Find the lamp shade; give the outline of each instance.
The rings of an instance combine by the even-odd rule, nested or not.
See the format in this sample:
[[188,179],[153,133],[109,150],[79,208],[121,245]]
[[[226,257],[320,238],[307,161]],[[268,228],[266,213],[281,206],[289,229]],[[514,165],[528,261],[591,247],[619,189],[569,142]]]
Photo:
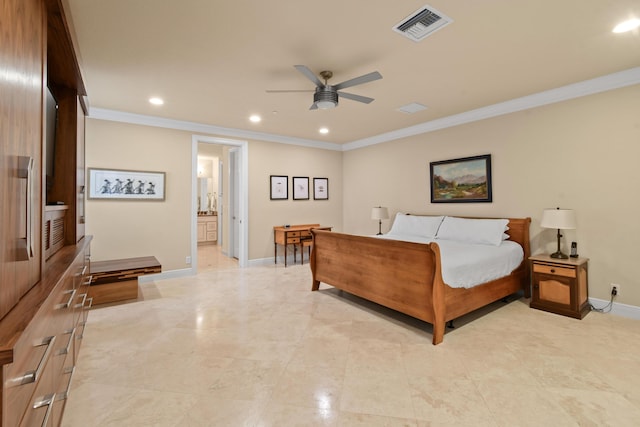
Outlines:
[[371,219],[378,220],[387,219],[389,218],[388,209],[385,207],[373,207],[371,213]]
[[576,219],[574,210],[570,209],[558,209],[545,209],[543,212],[540,226],[544,228],[561,229],[576,229]]

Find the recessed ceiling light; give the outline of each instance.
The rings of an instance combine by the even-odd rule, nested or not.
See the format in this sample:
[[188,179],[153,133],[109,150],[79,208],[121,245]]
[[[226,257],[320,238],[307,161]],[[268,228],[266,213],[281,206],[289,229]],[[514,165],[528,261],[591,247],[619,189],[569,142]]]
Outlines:
[[149,99],[149,102],[154,105],[163,105],[164,103],[163,99],[162,99],[158,97],[153,97]]
[[327,134],[329,133],[329,129],[325,127],[323,127],[319,129],[319,133],[323,134]]
[[258,123],[262,120],[260,116],[254,114],[249,117],[249,120],[254,123]]
[[639,27],[640,27],[640,19],[629,19],[629,20],[622,22],[615,27],[612,31],[615,33],[621,33],[625,32],[630,31]]

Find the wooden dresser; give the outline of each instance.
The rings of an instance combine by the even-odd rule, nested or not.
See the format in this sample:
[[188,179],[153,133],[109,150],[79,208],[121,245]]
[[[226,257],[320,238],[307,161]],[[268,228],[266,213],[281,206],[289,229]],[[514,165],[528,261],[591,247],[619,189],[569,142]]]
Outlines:
[[86,236],[76,245],[67,245],[51,257],[45,269],[43,279],[30,290],[0,322],[0,363],[2,367],[2,426],[56,426],[60,424],[70,382],[77,359],[87,315],[91,302],[88,298],[90,246],[91,236]]

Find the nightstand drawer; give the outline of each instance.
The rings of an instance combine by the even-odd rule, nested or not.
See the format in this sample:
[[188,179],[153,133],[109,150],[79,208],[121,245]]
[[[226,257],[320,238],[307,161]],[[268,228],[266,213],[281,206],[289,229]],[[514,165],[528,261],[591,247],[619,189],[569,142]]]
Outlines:
[[569,267],[561,267],[553,265],[549,265],[536,263],[533,263],[533,273],[539,273],[556,275],[565,277],[576,278],[576,269]]

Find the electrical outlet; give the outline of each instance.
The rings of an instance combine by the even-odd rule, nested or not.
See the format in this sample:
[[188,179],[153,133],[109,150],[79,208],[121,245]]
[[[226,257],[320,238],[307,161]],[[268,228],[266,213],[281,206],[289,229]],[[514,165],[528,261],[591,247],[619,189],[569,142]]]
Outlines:
[[620,296],[621,292],[621,287],[619,284],[611,283],[610,286],[611,293],[613,296],[614,287],[616,291],[615,296],[618,297]]
[[191,264],[191,256],[186,256],[185,261],[186,264]]

